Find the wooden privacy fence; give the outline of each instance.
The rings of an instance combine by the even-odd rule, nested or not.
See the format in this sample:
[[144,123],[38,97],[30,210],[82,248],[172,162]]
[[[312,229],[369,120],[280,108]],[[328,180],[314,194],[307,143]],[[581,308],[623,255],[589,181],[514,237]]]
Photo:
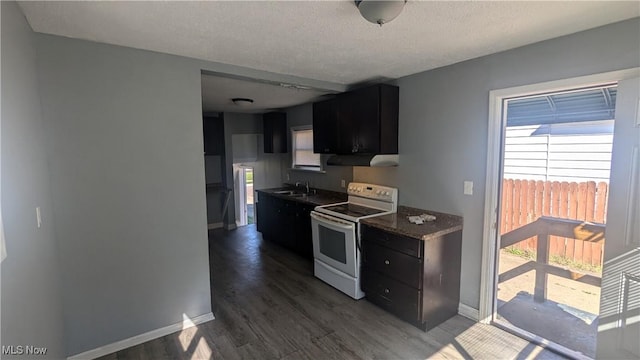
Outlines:
[[[592,181],[579,183],[571,182],[521,180],[503,179],[500,225],[500,233],[504,234],[533,222],[543,216],[585,221],[604,224],[606,220],[606,210],[608,195],[608,184],[604,182],[597,183]],[[602,265],[602,259],[604,239],[597,241],[589,241],[557,236],[551,236],[549,240],[549,256],[558,255],[579,262],[596,265]],[[531,237],[512,246],[522,250],[537,251],[537,237]]]

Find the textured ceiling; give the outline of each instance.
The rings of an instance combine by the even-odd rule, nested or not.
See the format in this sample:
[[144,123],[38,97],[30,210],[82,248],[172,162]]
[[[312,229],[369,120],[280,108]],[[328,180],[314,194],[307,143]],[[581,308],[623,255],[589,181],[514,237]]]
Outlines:
[[527,2],[521,1],[409,1],[398,18],[382,27],[367,22],[359,14],[354,1],[245,1],[173,2],[21,2],[20,5],[33,29],[39,32],[162,52],[341,84],[351,84],[383,78],[395,78],[626,19],[640,15],[640,2],[580,1]]
[[[329,92],[313,89],[299,89],[292,87],[286,87],[290,84],[273,84],[249,80],[203,74],[202,79],[202,103],[204,112],[228,112],[251,113],[262,113],[275,110],[280,110],[285,108],[318,100]],[[242,106],[238,106],[232,102],[232,98],[249,98],[254,100],[253,104]]]

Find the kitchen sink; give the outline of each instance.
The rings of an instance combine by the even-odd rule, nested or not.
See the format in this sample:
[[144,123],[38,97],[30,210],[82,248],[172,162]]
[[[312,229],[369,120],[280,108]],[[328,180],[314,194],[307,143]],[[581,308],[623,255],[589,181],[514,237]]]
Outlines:
[[274,192],[275,194],[284,195],[292,197],[302,197],[308,195],[304,193],[299,191],[293,190],[281,190],[283,191],[278,191]]

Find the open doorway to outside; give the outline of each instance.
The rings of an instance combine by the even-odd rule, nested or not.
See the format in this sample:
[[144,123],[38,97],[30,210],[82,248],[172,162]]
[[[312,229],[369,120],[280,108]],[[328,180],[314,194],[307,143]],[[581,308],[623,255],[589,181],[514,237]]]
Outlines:
[[237,226],[243,226],[255,223],[254,185],[254,168],[247,166],[234,164],[234,176],[236,180],[237,198],[236,208],[238,209],[236,212],[236,222]]
[[502,180],[499,207],[497,250],[497,273],[493,321],[497,324],[558,345],[567,354],[595,357],[600,297],[609,177],[613,139],[617,84],[604,85],[505,99],[501,174]]
[[[478,318],[481,322],[494,324],[516,334],[574,358],[636,358],[640,352],[638,343],[640,304],[638,300],[640,272],[637,265],[640,261],[640,198],[638,194],[640,184],[640,67],[610,72],[491,91],[488,128],[487,167],[480,297]],[[612,138],[609,180],[605,191],[598,188],[600,181],[595,181],[595,194],[592,185],[578,185],[572,196],[572,179],[558,179],[560,196],[554,197],[551,183],[551,195],[546,195],[544,182],[540,201],[538,180],[520,180],[520,196],[515,196],[516,183],[505,185],[505,176],[516,171],[507,171],[507,125],[533,125],[509,122],[509,103],[552,94],[568,94],[580,91],[595,91],[591,95],[604,100],[604,112],[614,112],[615,124]],[[587,296],[583,284],[600,289],[598,312],[590,315],[577,304],[557,299],[553,287],[579,291]],[[595,250],[595,259],[601,256],[601,275],[598,280],[597,269],[576,264],[574,257],[582,251],[582,256],[589,251],[594,260],[594,248],[584,250],[587,243],[605,245],[601,255]],[[527,262],[506,268],[500,265],[503,249],[512,246],[511,255],[520,255]],[[557,112],[552,125],[576,116],[580,111]],[[526,288],[516,289],[509,298],[505,283],[520,277],[517,285],[528,284]],[[605,203],[603,220],[606,224],[606,242],[603,223],[596,222],[598,201]],[[594,116],[581,122],[591,122],[592,127],[606,125],[607,118]],[[574,110],[598,109],[584,92],[584,102]],[[587,326],[596,332],[582,340],[576,329]],[[568,259],[571,250],[573,262],[552,257],[554,245]],[[591,343],[588,347],[578,348],[562,340],[568,333],[575,343]],[[571,219],[572,199],[576,199],[574,205],[576,213],[585,212],[584,220]],[[545,99],[550,109],[552,105],[561,108],[556,98]],[[584,173],[574,168],[564,174],[573,177]],[[592,220],[587,220],[587,209],[591,203],[594,207]],[[549,307],[561,316],[553,317],[543,312]],[[522,149],[533,146],[538,140],[529,139]],[[595,142],[587,146],[591,152],[601,146]],[[548,126],[546,136],[554,136],[553,126]],[[558,243],[552,244],[552,237],[567,238]],[[581,141],[562,144],[565,150]],[[582,206],[578,206],[578,198],[586,198]],[[564,316],[572,316],[570,321],[561,321]],[[533,204],[533,210],[528,206],[522,207],[522,203]],[[513,304],[511,313],[504,307]],[[545,202],[550,204],[545,216]],[[575,134],[574,140],[586,134]],[[589,155],[585,162],[594,161]],[[545,113],[535,114],[542,119]],[[513,214],[508,216],[509,205]],[[516,312],[517,305],[524,309]],[[525,137],[530,138],[537,129]],[[518,112],[512,107],[512,115]]]

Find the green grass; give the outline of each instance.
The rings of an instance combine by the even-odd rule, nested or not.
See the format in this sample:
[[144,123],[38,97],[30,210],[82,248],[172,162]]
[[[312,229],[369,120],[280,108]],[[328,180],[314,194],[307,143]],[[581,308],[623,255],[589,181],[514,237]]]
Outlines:
[[557,255],[550,255],[550,263],[556,264],[567,267],[574,270],[590,272],[601,274],[602,272],[602,265],[595,265],[577,261],[563,256]]
[[536,258],[536,252],[531,250],[525,250],[518,248],[510,246],[504,249],[504,251],[505,251],[513,255],[514,255],[530,260],[535,260]]
[[[602,265],[595,265],[577,261],[563,256],[557,255],[551,255],[549,261],[550,264],[562,266],[567,267],[572,270],[580,271],[585,272],[589,272],[601,274],[602,272]],[[529,260],[536,260],[536,252],[528,249],[525,250],[510,246],[506,248],[505,247],[504,251],[513,255]]]

